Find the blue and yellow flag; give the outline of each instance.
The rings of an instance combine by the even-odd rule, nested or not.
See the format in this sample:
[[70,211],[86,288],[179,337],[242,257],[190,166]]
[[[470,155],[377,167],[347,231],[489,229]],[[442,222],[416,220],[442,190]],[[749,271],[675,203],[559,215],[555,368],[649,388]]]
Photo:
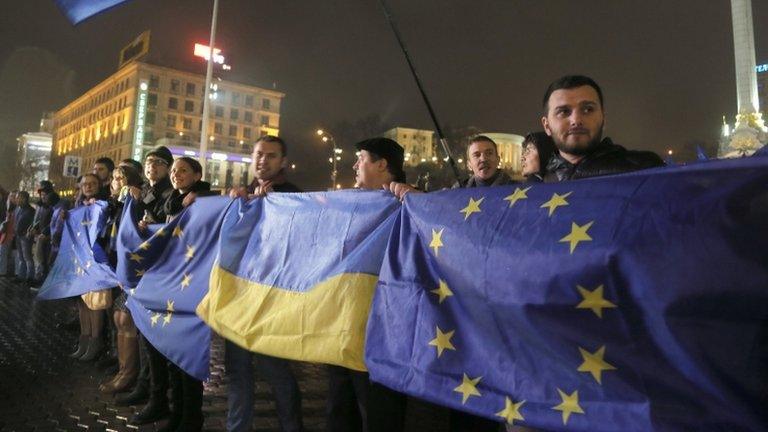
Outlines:
[[241,200],[229,209],[222,225],[219,261],[212,271],[209,296],[201,303],[198,313],[217,333],[249,350],[278,357],[339,365],[364,371],[363,354],[366,322],[376,281],[391,229],[401,204],[389,193],[351,190],[331,193],[276,193],[248,202]]
[[118,273],[129,295],[127,303],[137,327],[148,341],[167,358],[186,372],[200,380],[207,379],[209,372],[210,348],[210,330],[195,314],[195,309],[208,290],[208,280],[216,256],[219,231],[223,214],[232,200],[225,197],[199,198],[170,223],[151,227],[147,233],[140,233],[137,228],[137,216],[131,199],[126,204],[119,232],[118,247]]
[[51,300],[77,296],[90,292],[118,286],[118,281],[114,271],[109,265],[105,251],[97,241],[98,235],[104,231],[107,219],[107,202],[99,201],[91,205],[83,206],[68,212],[68,216],[63,226],[61,241],[57,257],[37,296],[41,300]]
[[768,161],[758,157],[556,184],[532,184],[409,195],[391,237],[369,319],[365,359],[372,379],[399,391],[491,419],[549,430],[604,431],[695,430],[765,430],[768,426],[766,403],[768,326]]
[[99,13],[123,3],[128,0],[54,0],[57,5],[72,23],[73,24],[77,24]]

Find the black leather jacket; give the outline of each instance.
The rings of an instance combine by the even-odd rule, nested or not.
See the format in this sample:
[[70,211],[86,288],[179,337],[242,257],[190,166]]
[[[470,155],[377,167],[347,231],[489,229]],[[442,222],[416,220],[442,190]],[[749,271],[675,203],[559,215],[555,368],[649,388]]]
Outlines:
[[621,146],[613,143],[610,138],[605,138],[594,150],[575,165],[562,158],[559,153],[555,153],[549,161],[546,167],[545,182],[556,182],[617,174],[664,166],[663,160],[653,152],[628,150]]

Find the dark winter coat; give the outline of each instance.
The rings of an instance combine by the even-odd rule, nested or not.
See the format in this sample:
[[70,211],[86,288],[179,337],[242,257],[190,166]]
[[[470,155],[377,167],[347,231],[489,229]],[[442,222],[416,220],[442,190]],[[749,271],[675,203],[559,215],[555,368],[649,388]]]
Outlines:
[[575,165],[567,161],[558,152],[553,155],[546,167],[545,182],[556,182],[617,174],[664,166],[663,160],[653,152],[628,150],[621,146],[613,143],[610,138],[605,138],[594,150]]

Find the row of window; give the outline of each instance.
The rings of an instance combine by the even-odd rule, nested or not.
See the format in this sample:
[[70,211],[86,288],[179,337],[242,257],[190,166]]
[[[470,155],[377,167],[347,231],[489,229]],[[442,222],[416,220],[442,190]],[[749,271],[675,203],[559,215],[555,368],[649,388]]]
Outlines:
[[[255,107],[255,95],[243,94],[233,91],[229,91],[219,88],[215,91],[217,100],[224,102],[228,99],[231,105],[243,105],[246,107]],[[197,97],[203,97],[204,93],[203,89],[204,85],[200,85],[200,94],[196,93],[199,84],[188,82],[182,83],[181,80],[171,78],[169,84],[169,92],[175,94],[182,94],[182,87],[186,96]],[[161,89],[160,77],[156,75],[150,75],[149,84],[149,88],[157,90]],[[261,109],[270,110],[272,106],[272,100],[268,98],[261,98]]]
[[[155,93],[149,93],[147,103],[150,108],[155,108],[158,104],[158,95]],[[195,102],[191,100],[184,100],[184,112],[191,113],[195,113]],[[179,110],[179,99],[174,97],[169,97],[167,107],[172,110]],[[231,108],[229,114],[229,120],[240,121],[240,110],[236,108]],[[216,105],[214,109],[213,117],[222,118],[225,116],[225,111],[224,107]],[[247,123],[252,123],[254,115],[253,111],[243,111],[243,121]],[[260,125],[269,126],[270,116],[266,115],[262,115],[260,118]],[[202,107],[201,105],[199,114],[202,114]]]
[[[130,78],[126,78],[93,96],[86,102],[82,104],[62,118],[57,120],[55,127],[72,122],[74,119],[78,118],[116,96],[122,93],[128,89],[130,85]],[[125,97],[121,98],[121,105],[118,109],[124,108],[126,102]],[[92,117],[87,121],[93,121]]]

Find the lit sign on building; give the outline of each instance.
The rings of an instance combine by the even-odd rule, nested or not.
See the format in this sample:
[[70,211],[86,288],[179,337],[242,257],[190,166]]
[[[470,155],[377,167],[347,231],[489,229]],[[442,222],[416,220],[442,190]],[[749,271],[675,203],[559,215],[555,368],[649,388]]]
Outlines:
[[[209,58],[211,50],[208,46],[196,43],[194,47],[194,54],[195,56],[204,58],[206,61]],[[213,53],[213,63],[223,64],[225,60],[223,55],[221,53],[221,49],[214,48]]]
[[768,64],[763,64],[761,65],[757,65],[756,67],[756,71],[759,73],[768,72]]
[[146,113],[147,109],[148,88],[148,84],[146,80],[141,80],[139,86],[139,90],[137,98],[134,137],[131,154],[133,159],[138,161],[142,161],[142,149],[144,138]]
[[133,41],[120,51],[118,70],[130,62],[148,53],[150,41],[150,31],[148,30],[141,34]]

